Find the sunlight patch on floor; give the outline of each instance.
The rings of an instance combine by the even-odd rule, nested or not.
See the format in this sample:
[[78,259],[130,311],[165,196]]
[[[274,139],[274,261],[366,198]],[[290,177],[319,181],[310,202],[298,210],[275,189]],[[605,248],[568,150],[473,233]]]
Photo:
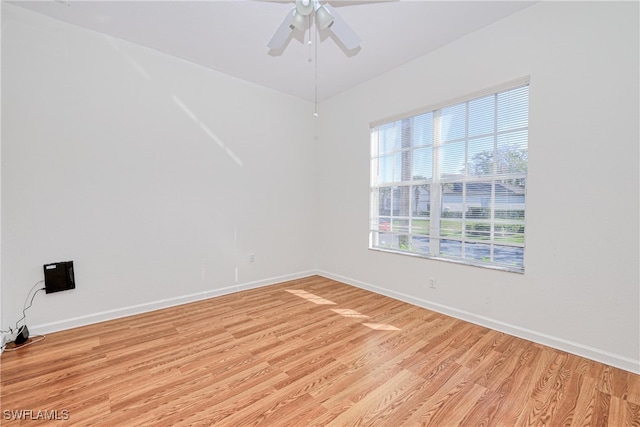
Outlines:
[[298,296],[316,304],[321,305],[336,305],[336,303],[321,297],[315,295],[310,293],[303,290],[285,290],[288,292]]
[[371,318],[368,316],[360,313],[354,310],[348,309],[332,309],[330,310],[345,317],[354,318]]
[[[303,290],[287,289],[286,291],[294,295],[296,295],[309,301],[319,305],[336,305],[336,303]],[[351,309],[330,309],[330,310],[347,318],[369,319],[371,317]],[[374,330],[387,331],[398,331],[401,329],[391,325],[379,323],[361,323],[364,325]]]
[[400,330],[400,329],[394,326],[386,324],[374,323],[363,323],[363,325],[375,330]]

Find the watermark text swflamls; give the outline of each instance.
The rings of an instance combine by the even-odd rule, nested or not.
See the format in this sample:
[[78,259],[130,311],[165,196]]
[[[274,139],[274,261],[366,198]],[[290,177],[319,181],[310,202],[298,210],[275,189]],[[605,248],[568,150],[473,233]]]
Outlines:
[[26,410],[23,409],[19,410],[3,410],[3,419],[8,421],[9,420],[43,420],[47,421],[60,420],[68,420],[70,417],[69,410],[64,409],[62,410]]

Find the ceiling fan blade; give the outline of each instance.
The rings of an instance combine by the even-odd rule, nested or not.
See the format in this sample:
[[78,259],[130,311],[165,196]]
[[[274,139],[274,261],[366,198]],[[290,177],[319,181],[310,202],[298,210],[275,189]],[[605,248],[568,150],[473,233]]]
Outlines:
[[292,23],[296,8],[292,8],[288,13],[272,37],[268,44],[269,49],[278,50],[283,49],[293,29],[292,27]]
[[346,22],[339,16],[334,7],[333,7],[327,3],[323,6],[328,9],[333,18],[334,21],[329,28],[340,42],[349,50],[352,50],[358,47],[362,41],[360,37],[356,34]]

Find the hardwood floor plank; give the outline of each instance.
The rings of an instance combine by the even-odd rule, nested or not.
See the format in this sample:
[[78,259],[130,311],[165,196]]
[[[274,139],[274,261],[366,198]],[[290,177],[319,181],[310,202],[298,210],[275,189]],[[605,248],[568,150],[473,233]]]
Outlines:
[[347,410],[331,421],[329,425],[344,426],[351,426],[368,425],[378,419],[384,419],[385,409],[394,402],[402,401],[409,390],[414,376],[411,372],[405,370],[401,370],[391,375],[385,377],[383,382],[379,383],[361,398],[357,399],[357,402]]
[[[70,419],[53,421],[3,419],[3,425],[53,425],[254,426],[458,426],[640,426],[640,376],[321,277],[315,276],[51,334],[43,341],[1,355],[0,362],[0,410],[26,415],[44,410],[68,411]],[[387,330],[375,330],[364,324],[388,325]]]
[[422,389],[422,394],[424,402],[418,409],[413,412],[411,416],[404,420],[402,425],[414,425],[437,426],[432,421],[438,418],[446,401],[449,397],[454,396],[463,391],[468,384],[472,384],[467,379],[469,375],[469,370],[463,366],[456,363],[453,363],[440,370],[437,375],[433,377],[426,387]]

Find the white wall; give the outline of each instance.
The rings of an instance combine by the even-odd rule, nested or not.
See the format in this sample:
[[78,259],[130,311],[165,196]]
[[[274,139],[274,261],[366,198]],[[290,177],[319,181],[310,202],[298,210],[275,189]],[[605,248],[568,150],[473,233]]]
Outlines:
[[[324,103],[319,144],[320,152],[319,203],[322,221],[319,267],[325,274],[357,285],[640,373],[639,186],[639,63],[638,4],[634,2],[542,2],[342,94]],[[446,101],[530,74],[530,125],[525,274],[508,273],[368,250],[369,122]],[[429,277],[437,278],[437,289],[428,289]]]
[[[38,294],[27,318],[32,333],[48,331],[308,274],[315,266],[314,243],[315,182],[312,104],[195,65],[163,54],[57,21],[2,2],[2,322],[3,330],[19,319],[30,286],[43,278],[42,265],[51,262],[74,260],[77,289],[56,294]],[[256,263],[247,262],[250,251],[256,255]]]

